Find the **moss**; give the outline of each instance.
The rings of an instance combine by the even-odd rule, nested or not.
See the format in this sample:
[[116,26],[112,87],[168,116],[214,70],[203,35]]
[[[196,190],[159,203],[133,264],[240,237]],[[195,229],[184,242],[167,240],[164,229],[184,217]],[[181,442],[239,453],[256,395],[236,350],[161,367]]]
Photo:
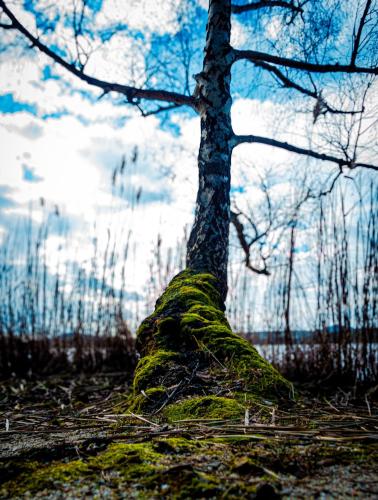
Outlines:
[[206,324],[210,322],[214,322],[217,324],[223,324],[230,328],[229,324],[223,312],[219,310],[213,306],[206,306],[199,304],[195,304],[190,308],[186,314],[182,316],[181,322],[181,326],[195,326],[197,322],[197,324]]
[[203,396],[201,397],[193,397],[167,406],[164,411],[164,415],[170,422],[191,419],[201,418],[228,419],[241,418],[244,414],[245,411],[242,405],[237,402],[236,400],[223,397],[211,396]]
[[142,413],[150,408],[150,409],[154,410],[162,405],[165,401],[167,396],[167,390],[163,387],[152,387],[154,388],[147,389],[140,394],[131,398],[130,399],[130,403],[126,403],[126,409],[132,412],[137,413]]
[[81,460],[75,460],[70,462],[54,462],[46,466],[38,462],[32,462],[23,465],[23,472],[18,476],[16,480],[9,481],[3,485],[1,493],[2,495],[11,497],[20,495],[28,491],[32,492],[41,490],[47,487],[53,487],[55,483],[61,483],[78,479],[88,474],[89,470],[87,465]]
[[163,366],[166,367],[170,365],[178,356],[173,352],[159,350],[151,354],[140,359],[136,368],[134,376],[133,387],[136,393],[148,388],[152,381],[155,380],[159,372]]
[[[335,464],[374,464],[377,460],[377,446],[373,444],[339,443],[301,440],[295,441],[289,435],[285,439],[274,437],[252,442],[250,436],[240,436],[199,439],[197,429],[190,436],[186,427],[185,433],[171,438],[156,437],[145,443],[114,443],[96,455],[69,462],[57,461],[48,464],[36,461],[27,461],[11,465],[18,475],[14,480],[5,482],[0,490],[0,498],[18,497],[37,498],[57,492],[57,496],[67,498],[101,498],[100,485],[106,485],[106,496],[114,497],[141,498],[201,498],[208,497],[237,499],[250,497],[266,483],[277,485],[283,474],[298,477],[308,476],[317,472],[324,476],[324,466]],[[80,488],[84,485],[88,487],[85,496]],[[269,498],[267,491],[263,498]]]
[[162,296],[157,300],[155,313],[159,314],[171,305],[176,309],[178,306],[187,309],[192,305],[201,304],[212,306],[220,309],[224,308],[220,293],[217,288],[218,285],[217,280],[213,275],[206,273],[195,273],[189,270],[187,270],[178,274],[171,282]]
[[[153,388],[159,388],[159,397],[166,398],[161,405],[167,418],[173,406],[167,404],[190,398],[207,397],[201,399],[203,405],[218,393],[227,394],[226,402],[238,398],[233,392],[237,386],[237,393],[248,393],[251,399],[259,397],[275,398],[282,394],[287,397],[291,391],[291,386],[268,362],[263,359],[248,341],[233,333],[224,313],[224,306],[219,292],[217,279],[210,274],[193,272],[187,269],[175,277],[158,300],[154,313],[142,323],[137,333],[137,347],[142,356],[137,366],[134,381],[134,399],[133,406],[141,411],[157,410],[159,404],[151,405],[148,397],[141,398],[141,393]],[[181,404],[186,417],[196,417],[197,405]],[[216,412],[211,405],[205,405],[201,417],[212,416]],[[229,403],[221,418],[232,418],[241,411],[236,412],[235,408],[230,412]]]
[[88,464],[89,468],[95,471],[117,470],[122,480],[129,481],[140,477],[153,476],[155,472],[163,467],[160,463],[163,456],[154,449],[150,443],[140,443],[136,444],[122,443],[117,443],[109,446],[106,451],[91,459]]
[[[202,453],[205,458],[209,452],[217,456],[223,455],[223,448],[219,445],[210,441],[200,442],[182,437],[173,438],[160,438],[144,443],[114,443],[95,456],[69,462],[61,461],[56,461],[46,464],[39,462],[29,462],[21,467],[16,480],[9,481],[3,484],[0,493],[1,498],[22,496],[26,494],[31,495],[39,491],[48,490],[57,490],[70,491],[70,488],[84,484],[97,484],[100,478],[107,477],[107,483],[115,490],[126,492],[128,487],[139,489],[138,497],[144,497],[144,491],[148,498],[156,496],[161,484],[167,484],[174,498],[187,498],[202,497],[207,493],[221,491],[220,480],[212,479],[209,475],[195,469],[193,465],[187,462],[189,456],[191,462],[195,462],[198,453]],[[180,462],[179,456],[186,455],[184,461]]]
[[131,482],[142,478],[145,486],[154,481],[156,473],[164,467],[162,460],[163,456],[154,449],[151,443],[128,444],[124,443],[116,443],[108,446],[105,451],[87,460],[76,460],[68,462],[53,462],[47,465],[32,461],[29,466],[24,466],[23,472],[14,480],[4,484],[1,493],[7,496],[14,496],[21,495],[28,491],[33,492],[53,487],[59,484],[71,483],[77,480],[87,479],[92,480],[98,477],[100,472],[113,471],[115,482]]
[[202,322],[202,326],[198,327],[193,326],[199,323],[199,315],[194,315],[190,310],[189,313],[183,315],[182,324],[183,329],[189,331],[196,339],[201,341],[201,346],[210,352],[220,361],[225,364],[233,377],[245,380],[245,389],[254,391],[255,393],[268,396],[275,392],[282,390],[287,393],[291,388],[291,384],[286,381],[268,362],[259,355],[257,351],[248,341],[233,333],[230,327],[226,321],[222,322],[218,320],[212,321],[207,320]]
[[194,440],[181,437],[174,437],[170,438],[159,438],[154,440],[152,445],[154,450],[155,450],[159,453],[177,455],[196,453],[202,449],[205,449],[208,445],[207,443],[195,441]]

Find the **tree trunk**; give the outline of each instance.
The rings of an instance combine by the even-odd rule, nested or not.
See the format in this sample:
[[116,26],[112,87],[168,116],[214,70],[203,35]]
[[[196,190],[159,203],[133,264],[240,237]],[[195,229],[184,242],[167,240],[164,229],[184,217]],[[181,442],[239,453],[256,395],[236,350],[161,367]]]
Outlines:
[[231,151],[230,140],[232,136],[230,83],[232,56],[230,49],[231,13],[231,0],[210,0],[203,71],[196,76],[197,85],[196,92],[199,99],[199,109],[201,116],[201,140],[198,159],[199,173],[199,185],[196,203],[195,221],[189,239],[187,251],[187,266],[190,270],[211,272],[220,280],[222,298],[226,299],[227,289],[227,271],[230,216],[230,181]]
[[197,196],[195,220],[187,247],[187,269],[176,276],[156,302],[155,312],[143,321],[137,333],[137,349],[142,356],[135,371],[130,409],[135,412],[147,412],[160,415],[169,421],[200,417],[213,418],[244,418],[246,409],[253,406],[259,398],[274,398],[291,390],[291,386],[256,350],[248,341],[233,333],[224,313],[224,303],[227,293],[227,270],[230,215],[230,172],[232,145],[230,78],[232,58],[230,46],[230,0],[210,0],[203,71],[196,76],[197,83],[196,92],[201,119],[201,140],[198,160],[199,170],[199,187]]

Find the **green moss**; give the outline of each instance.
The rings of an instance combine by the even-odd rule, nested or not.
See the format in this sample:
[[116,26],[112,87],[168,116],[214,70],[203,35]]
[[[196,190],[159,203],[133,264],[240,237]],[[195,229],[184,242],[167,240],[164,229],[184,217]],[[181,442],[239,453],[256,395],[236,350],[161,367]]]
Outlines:
[[164,467],[162,460],[163,456],[154,449],[151,443],[140,443],[136,444],[122,443],[113,443],[103,452],[86,460],[75,460],[68,462],[53,462],[47,465],[37,462],[30,463],[16,479],[3,484],[2,494],[9,496],[21,495],[27,491],[33,492],[53,487],[60,484],[71,483],[77,480],[95,479],[103,472],[112,471],[116,482],[122,483],[142,479],[145,485],[154,481],[156,473]]
[[179,305],[187,310],[191,305],[202,304],[215,307],[221,309],[223,305],[220,294],[217,288],[217,280],[213,275],[205,273],[195,273],[189,270],[186,270],[176,276],[171,282],[163,294],[156,303],[155,313],[159,314],[171,305],[176,309]]
[[195,331],[201,338],[204,345],[221,361],[225,364],[235,378],[241,379],[245,381],[244,388],[262,396],[269,397],[281,390],[287,394],[291,389],[291,384],[283,378],[275,368],[263,358],[259,354],[255,348],[246,340],[220,326],[215,325],[210,327],[205,327]]
[[189,309],[187,314],[182,318],[182,324],[189,323],[191,318],[203,323],[207,321],[219,323],[224,324],[230,328],[229,324],[223,312],[215,307],[213,306],[205,306],[201,304],[195,304]]
[[171,422],[189,419],[202,418],[227,419],[241,418],[244,414],[245,410],[236,400],[223,397],[211,396],[203,396],[201,397],[193,397],[167,406],[164,411],[165,417]]
[[171,352],[162,350],[158,350],[152,354],[146,356],[139,360],[138,364],[135,371],[133,385],[134,391],[138,393],[142,390],[147,389],[156,378],[162,367],[169,367],[174,361],[177,356],[174,352]]
[[208,444],[203,442],[199,442],[194,440],[181,437],[174,437],[170,438],[158,438],[153,441],[153,448],[159,453],[174,455],[178,455],[194,453],[194,454],[202,450],[207,448]]
[[3,485],[1,493],[2,495],[11,497],[20,495],[27,491],[34,492],[49,487],[53,487],[55,483],[61,483],[78,479],[86,475],[89,471],[87,465],[80,460],[75,460],[70,462],[54,462],[46,466],[38,462],[31,462],[23,464],[23,472],[14,480],[8,482]]
[[167,395],[167,390],[163,387],[153,387],[148,389],[147,389],[140,394],[131,398],[130,399],[130,403],[127,404],[125,409],[135,413],[142,413],[150,408],[154,410],[163,404],[166,399]]
[[[237,398],[233,393],[233,387],[238,387],[238,393],[247,393],[253,397],[274,398],[281,394],[287,397],[291,391],[291,386],[268,362],[263,359],[248,341],[233,333],[224,313],[224,306],[219,292],[217,279],[209,273],[195,273],[187,269],[175,277],[158,300],[154,313],[143,322],[137,333],[137,347],[142,356],[136,369],[134,381],[134,407],[147,411],[158,408],[148,404],[148,398],[140,398],[141,392],[159,386],[159,397],[165,395],[164,413],[167,417],[169,413],[167,403],[173,403],[179,399],[186,399],[200,396],[213,397],[220,393],[227,393],[226,402]],[[201,416],[212,415],[214,410],[209,406],[204,408]],[[188,407],[185,411],[186,417],[193,410]],[[229,418],[227,409],[221,418]],[[207,400],[202,398],[202,404]]]
[[91,470],[96,471],[116,470],[123,481],[129,481],[143,477],[152,476],[164,466],[161,463],[162,455],[152,448],[151,443],[140,443],[136,444],[122,443],[117,443],[109,446],[106,451],[93,458],[89,461],[88,466]]
[[[251,497],[256,489],[265,483],[274,484],[283,475],[302,477],[317,473],[324,474],[324,466],[336,464],[374,464],[377,460],[377,446],[372,443],[346,443],[310,441],[300,439],[296,441],[289,435],[285,440],[276,436],[254,441],[252,436],[242,435],[200,439],[197,429],[190,435],[185,425],[185,433],[171,438],[155,437],[144,443],[113,443],[93,457],[79,450],[84,459],[46,463],[35,461],[13,462],[10,466],[17,476],[0,486],[0,498],[23,497],[31,498],[48,496],[57,491],[59,497],[84,498],[81,486],[87,486],[86,498],[101,497],[100,487],[105,483],[109,497],[146,498],[201,498],[208,497],[237,499]],[[189,411],[201,412],[201,405]],[[176,410],[189,399],[176,404]],[[4,461],[0,466],[4,473]],[[214,398],[208,405],[213,406]]]
[[186,308],[198,303],[202,303],[210,306],[212,303],[210,297],[203,291],[199,289],[194,286],[189,286],[182,283],[179,288],[176,287],[173,292],[172,289],[169,294],[165,298],[165,300],[156,307],[156,313],[163,312],[167,308],[172,307],[176,308],[177,306],[181,307]]

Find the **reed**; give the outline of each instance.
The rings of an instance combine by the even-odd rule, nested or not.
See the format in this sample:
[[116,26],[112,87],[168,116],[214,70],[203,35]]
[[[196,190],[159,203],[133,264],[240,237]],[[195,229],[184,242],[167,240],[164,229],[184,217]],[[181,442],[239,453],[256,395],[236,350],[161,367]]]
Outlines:
[[[377,361],[378,321],[378,186],[372,181],[356,186],[352,204],[349,191],[342,185],[328,194],[299,205],[285,232],[280,234],[282,249],[272,264],[270,276],[257,277],[243,266],[239,250],[233,246],[229,272],[228,317],[234,329],[255,343],[284,374],[293,380],[338,383],[376,383],[378,378]],[[102,241],[95,232],[84,261],[73,257],[69,229],[57,207],[48,207],[41,199],[42,220],[36,224],[32,209],[27,222],[21,222],[9,232],[0,249],[0,377],[66,371],[122,370],[131,375],[137,358],[134,346],[134,328],[153,308],[155,301],[171,278],[184,267],[187,227],[174,248],[167,248],[161,236],[157,238],[148,268],[149,276],[145,289],[140,290],[140,300],[129,301],[127,265],[136,255],[131,251],[132,231],[111,222]],[[112,174],[113,194],[127,197],[131,214],[138,206],[142,192],[120,182],[127,164],[125,158]],[[62,246],[55,252],[54,266],[49,257],[49,239],[52,234],[59,237]],[[298,252],[304,221],[308,225],[306,236],[312,242],[308,252]],[[265,280],[265,292],[261,292],[261,280]]]

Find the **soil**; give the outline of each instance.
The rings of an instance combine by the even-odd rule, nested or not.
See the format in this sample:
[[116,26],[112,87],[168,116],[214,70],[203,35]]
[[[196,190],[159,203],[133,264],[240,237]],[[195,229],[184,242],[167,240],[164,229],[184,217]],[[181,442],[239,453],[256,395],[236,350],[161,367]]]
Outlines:
[[266,499],[284,498],[315,498],[378,498],[378,434],[377,387],[358,399],[351,390],[337,388],[324,394],[306,392],[301,387],[299,401],[294,405],[276,407],[267,401],[240,421],[195,419],[166,424],[159,422],[158,416],[135,415],[125,411],[124,403],[129,391],[127,379],[120,372],[87,376],[70,375],[27,380],[13,379],[0,383],[0,498],[40,498],[59,499],[82,498],[254,498]]

